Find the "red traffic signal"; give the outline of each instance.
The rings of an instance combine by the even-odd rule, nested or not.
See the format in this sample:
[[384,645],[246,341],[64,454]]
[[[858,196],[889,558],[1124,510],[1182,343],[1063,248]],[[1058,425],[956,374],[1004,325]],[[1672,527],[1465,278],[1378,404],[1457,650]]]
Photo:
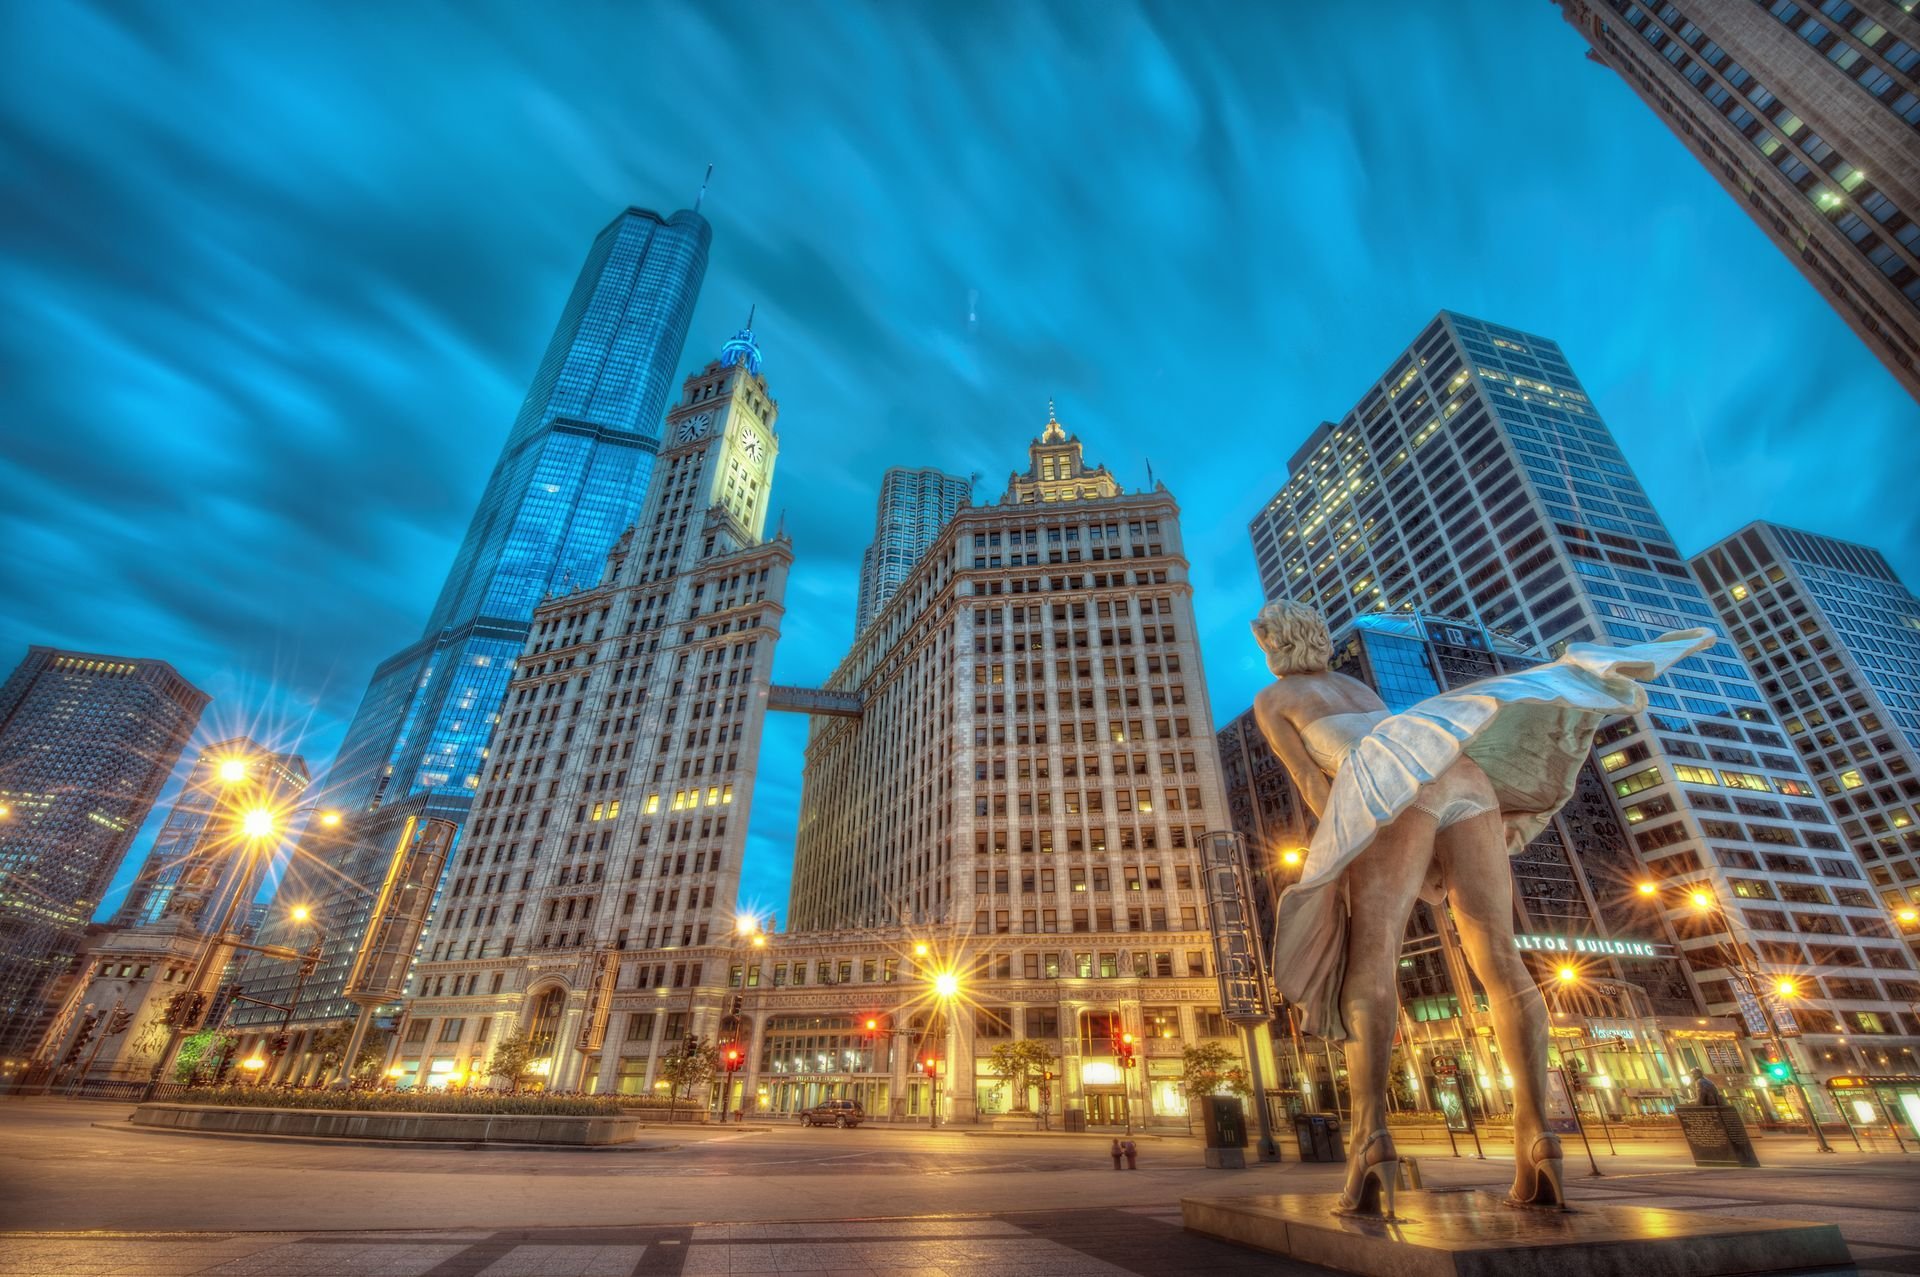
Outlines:
[[730,1046],[725,1049],[723,1058],[725,1067],[728,1072],[736,1071],[742,1065],[743,1057],[741,1050],[734,1046]]

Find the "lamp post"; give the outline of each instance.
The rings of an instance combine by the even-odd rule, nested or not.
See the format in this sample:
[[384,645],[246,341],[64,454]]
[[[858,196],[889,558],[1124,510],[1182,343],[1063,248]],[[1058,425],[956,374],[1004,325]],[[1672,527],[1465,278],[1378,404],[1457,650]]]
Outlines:
[[[1791,977],[1769,974],[1761,969],[1757,951],[1751,951],[1739,932],[1740,923],[1718,900],[1708,886],[1696,885],[1687,889],[1687,902],[1696,913],[1718,915],[1726,931],[1728,944],[1720,946],[1729,958],[1733,969],[1755,1004],[1773,1050],[1787,1075],[1776,1080],[1791,1082],[1797,1094],[1809,1128],[1821,1153],[1834,1152],[1826,1140],[1796,1066],[1788,1052],[1768,997],[1769,993],[1784,998],[1797,996],[1800,988]],[[1641,896],[1655,896],[1660,889],[1653,882],[1641,882],[1636,889]]]
[[252,893],[246,887],[256,881],[261,862],[269,855],[283,823],[293,811],[276,806],[274,794],[266,783],[255,778],[257,760],[238,757],[221,761],[214,771],[221,789],[216,818],[223,819],[236,854],[246,859],[239,889],[232,892],[223,915],[214,931],[203,932],[194,965],[183,993],[177,994],[168,1014],[169,1036],[154,1066],[143,1098],[149,1101],[175,1061],[189,1031],[198,1027],[208,999],[205,986],[211,973],[221,968],[230,950],[249,947],[233,937],[237,919]]
[[932,1085],[932,1104],[930,1129],[938,1129],[941,1111],[940,1068],[950,1055],[950,1045],[947,1040],[951,1027],[951,1005],[960,993],[959,975],[953,969],[942,969],[932,976],[933,991],[936,999],[933,1025],[930,1035],[937,1045],[928,1058],[928,1069]]

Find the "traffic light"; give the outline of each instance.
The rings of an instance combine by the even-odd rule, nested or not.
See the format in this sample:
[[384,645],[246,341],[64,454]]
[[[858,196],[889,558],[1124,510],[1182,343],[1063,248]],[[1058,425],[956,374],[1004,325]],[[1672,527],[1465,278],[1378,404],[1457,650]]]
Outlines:
[[735,993],[732,997],[730,1007],[730,1014],[736,1017],[742,1014],[744,1005],[744,998],[742,993]]
[[276,1059],[285,1054],[290,1046],[290,1039],[289,1035],[283,1033],[274,1035],[267,1043],[267,1056]]
[[116,1036],[126,1031],[132,1023],[133,1015],[132,1010],[123,1006],[115,1009],[111,1014],[108,1020],[105,1031],[107,1036]]
[[1783,1083],[1791,1081],[1793,1077],[1793,1070],[1791,1064],[1777,1054],[1770,1053],[1764,1065],[1764,1070],[1769,1079],[1774,1082]]
[[723,1052],[723,1060],[726,1071],[732,1073],[738,1070],[743,1062],[743,1052],[738,1046],[728,1045]]
[[70,1045],[69,1049],[62,1063],[62,1067],[70,1067],[78,1062],[82,1053],[93,1037],[99,1025],[100,1018],[97,1013],[89,1013],[84,1018]]
[[1586,1082],[1581,1061],[1576,1058],[1569,1057],[1564,1061],[1563,1070],[1569,1089],[1573,1091],[1578,1091],[1584,1089]]
[[929,1075],[937,1074],[938,1056],[929,1052],[920,1062],[920,1066]]
[[868,1017],[865,1021],[865,1030],[867,1035],[871,1036],[878,1033],[880,1025],[877,1017]]
[[1121,1029],[1116,1020],[1111,1039],[1113,1051],[1123,1069],[1135,1067],[1135,1040],[1132,1034]]

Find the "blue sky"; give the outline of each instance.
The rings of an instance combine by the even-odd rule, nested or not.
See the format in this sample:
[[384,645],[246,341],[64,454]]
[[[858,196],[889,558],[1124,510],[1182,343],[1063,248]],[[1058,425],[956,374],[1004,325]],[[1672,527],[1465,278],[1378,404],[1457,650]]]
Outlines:
[[[1056,396],[1061,418],[1130,485],[1145,484],[1147,461],[1181,500],[1216,717],[1239,711],[1266,677],[1244,627],[1259,598],[1244,526],[1307,431],[1346,410],[1438,309],[1453,308],[1558,339],[1687,552],[1758,516],[1879,545],[1911,581],[1920,576],[1920,516],[1906,486],[1920,465],[1920,413],[1822,300],[1545,0],[1391,8],[1182,3],[567,5],[88,5],[42,0],[0,12],[0,288],[0,598],[0,662],[37,642],[166,659],[215,696],[201,739],[248,727],[291,740],[323,769],[376,662],[416,636],[592,234],[623,206],[684,207],[712,161],[713,255],[683,364],[704,363],[753,302],[782,420],[775,498],[799,553],[777,678],[816,682],[845,649],[879,473],[893,463],[981,472],[996,495]],[[805,723],[774,717],[755,801],[747,894],[783,914]],[[148,848],[156,815],[129,858],[109,905]]]

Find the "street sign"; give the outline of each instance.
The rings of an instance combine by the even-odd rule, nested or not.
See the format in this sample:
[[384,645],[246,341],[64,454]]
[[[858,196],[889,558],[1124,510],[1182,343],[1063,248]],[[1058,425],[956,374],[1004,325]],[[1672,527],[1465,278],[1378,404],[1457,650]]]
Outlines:
[[1459,1068],[1456,1057],[1450,1056],[1434,1056],[1432,1064],[1433,1073],[1436,1078],[1453,1078],[1458,1076]]

